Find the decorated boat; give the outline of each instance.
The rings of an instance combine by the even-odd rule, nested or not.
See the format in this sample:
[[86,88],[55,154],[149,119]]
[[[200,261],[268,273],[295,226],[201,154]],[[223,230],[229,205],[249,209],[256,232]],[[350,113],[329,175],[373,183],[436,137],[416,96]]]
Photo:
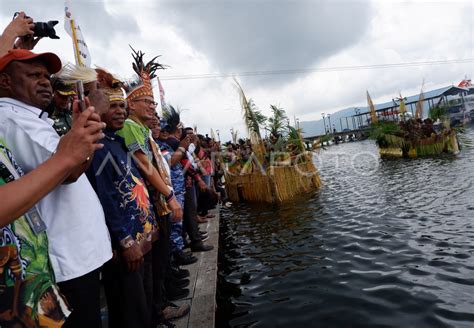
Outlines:
[[[233,139],[234,143],[227,145],[227,151],[222,154],[226,161],[225,176],[225,183],[228,196],[231,201],[238,202],[242,201],[255,202],[278,203],[290,200],[300,195],[316,191],[322,184],[317,170],[312,160],[311,152],[306,151],[300,130],[289,125],[284,110],[275,106],[271,106],[274,116],[267,119],[256,107],[251,99],[247,99],[240,85],[236,82],[236,86],[239,92],[242,112],[250,140],[237,142],[235,135]],[[259,131],[263,125],[269,133],[269,137],[263,139]]]
[[455,154],[459,152],[459,144],[456,130],[450,127],[449,119],[443,109],[436,107],[430,110],[430,118],[422,119],[423,99],[423,92],[420,93],[420,97],[416,107],[416,112],[414,117],[406,115],[406,110],[403,97],[398,98],[399,104],[399,120],[395,121],[386,121],[380,120],[376,115],[375,109],[369,94],[367,91],[367,100],[371,115],[370,138],[375,140],[379,148],[380,155],[383,157],[401,157],[410,158],[430,156],[437,156],[443,153],[448,153]]

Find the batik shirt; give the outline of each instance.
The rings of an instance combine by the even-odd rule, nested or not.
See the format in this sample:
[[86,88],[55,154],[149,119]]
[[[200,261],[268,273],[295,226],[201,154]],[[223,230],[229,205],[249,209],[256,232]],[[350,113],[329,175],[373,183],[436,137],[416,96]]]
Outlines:
[[[150,130],[145,126],[129,118],[125,122],[124,126],[121,130],[117,131],[117,135],[123,137],[128,150],[132,154],[139,150],[145,153],[150,163],[154,165],[165,182],[167,182],[166,177],[166,170],[161,163],[157,163],[157,156],[155,156],[150,139]],[[159,216],[162,217],[170,213],[170,209],[168,207],[163,195],[161,194],[152,186],[148,184],[156,210]],[[168,185],[172,185],[170,181]]]
[[[4,270],[0,275],[0,327],[14,326],[20,322],[27,327],[60,327],[70,313],[65,300],[57,288],[48,253],[48,243],[46,232],[35,233],[30,226],[25,216],[21,216],[15,221],[0,229],[0,267]],[[23,172],[14,160],[12,155],[0,139],[0,186],[10,182],[23,175]],[[17,304],[18,314],[14,319],[8,319],[9,313],[13,308],[13,298],[16,293],[20,297]]]
[[122,137],[124,140],[129,152],[132,153],[139,150],[143,152],[148,158],[151,163],[153,160],[153,156],[152,151],[150,145],[150,131],[147,127],[136,122],[129,118],[125,120],[124,126],[121,130],[117,131],[117,135]]
[[182,164],[178,161],[175,165],[171,166],[171,158],[175,152],[172,147],[165,142],[160,140],[156,141],[160,147],[161,152],[163,156],[170,166],[170,173],[172,185],[176,196],[182,207],[184,204],[185,180]]
[[105,218],[112,240],[114,249],[120,249],[120,242],[131,238],[138,242],[144,254],[150,250],[152,241],[157,233],[157,224],[147,188],[135,163],[129,155],[123,138],[117,135],[113,131],[105,130],[105,138],[101,141],[105,147],[95,152],[93,160],[86,174],[97,194],[104,210]]

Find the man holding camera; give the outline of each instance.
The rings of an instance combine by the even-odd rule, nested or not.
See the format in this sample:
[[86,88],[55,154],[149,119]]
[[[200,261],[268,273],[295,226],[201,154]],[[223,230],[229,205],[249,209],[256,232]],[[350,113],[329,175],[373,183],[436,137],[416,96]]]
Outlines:
[[42,37],[34,36],[35,32],[34,31],[35,24],[32,18],[26,16],[25,12],[20,12],[10,23],[5,29],[3,33],[0,37],[0,57],[4,56],[10,49],[18,48],[32,50]]

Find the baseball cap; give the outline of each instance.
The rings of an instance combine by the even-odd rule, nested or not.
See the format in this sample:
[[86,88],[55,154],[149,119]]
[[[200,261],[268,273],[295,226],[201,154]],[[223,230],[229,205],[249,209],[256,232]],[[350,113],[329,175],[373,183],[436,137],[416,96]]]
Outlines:
[[40,59],[44,61],[49,72],[52,74],[56,73],[61,70],[62,66],[61,61],[58,56],[53,53],[44,53],[36,54],[28,50],[24,49],[13,49],[9,50],[7,54],[0,58],[0,72],[2,72],[8,64],[14,61],[26,61],[34,59]]
[[76,95],[75,89],[75,85],[71,84],[67,84],[63,81],[53,74],[51,77],[51,83],[54,91],[58,93],[63,96],[69,96]]

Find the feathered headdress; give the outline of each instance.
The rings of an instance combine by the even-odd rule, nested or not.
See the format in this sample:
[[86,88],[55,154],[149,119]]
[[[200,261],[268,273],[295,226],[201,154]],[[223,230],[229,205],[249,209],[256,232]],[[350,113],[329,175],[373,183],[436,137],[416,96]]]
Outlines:
[[173,106],[169,105],[163,108],[163,119],[166,123],[164,125],[164,130],[172,133],[177,130],[175,129],[181,128],[185,125],[180,121],[180,111],[175,109]]
[[109,72],[103,68],[97,67],[96,69],[75,65],[71,63],[67,63],[57,75],[57,79],[66,85],[73,86],[77,81],[81,81],[85,84],[96,81],[99,83],[100,88],[104,90],[110,101],[120,101],[125,100],[123,86],[124,86],[123,82],[118,79]]
[[121,81],[109,72],[102,68],[98,67],[94,70],[97,72],[97,80],[100,86],[104,91],[108,98],[109,102],[116,101],[125,101],[125,96],[123,86],[123,82]]
[[74,84],[78,81],[82,81],[84,84],[92,82],[97,80],[97,72],[92,68],[87,67],[77,66],[71,63],[67,63],[61,70],[61,71],[57,73],[57,77],[66,84]]
[[159,69],[165,69],[165,66],[155,61],[160,56],[156,56],[146,64],[144,63],[143,58],[145,54],[141,51],[136,51],[130,46],[132,50],[132,56],[134,60],[132,64],[133,69],[138,75],[136,79],[126,83],[127,100],[131,101],[139,97],[145,96],[149,96],[153,97],[153,92],[152,87],[151,80],[156,77],[156,71]]

